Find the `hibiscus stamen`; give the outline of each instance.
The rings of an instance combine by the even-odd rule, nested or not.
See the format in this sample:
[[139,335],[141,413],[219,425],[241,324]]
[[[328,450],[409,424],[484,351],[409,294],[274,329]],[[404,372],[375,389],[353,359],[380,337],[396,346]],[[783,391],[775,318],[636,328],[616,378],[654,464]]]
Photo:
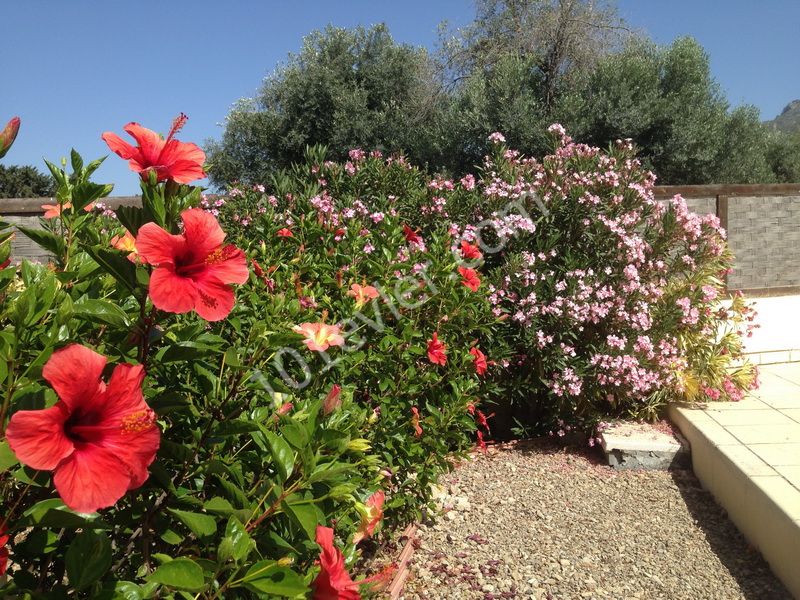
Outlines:
[[150,428],[156,421],[155,413],[150,409],[137,411],[125,416],[123,419],[120,427],[122,432],[129,434],[142,432]]
[[188,120],[188,116],[181,112],[173,121],[172,125],[166,140],[167,141],[171,140],[183,127]]
[[200,299],[204,305],[210,308],[213,308],[217,306],[217,300],[202,291],[198,289],[198,294]]
[[210,265],[222,262],[229,259],[238,253],[238,248],[232,245],[228,245],[224,247],[216,249],[207,256],[205,260],[205,264]]

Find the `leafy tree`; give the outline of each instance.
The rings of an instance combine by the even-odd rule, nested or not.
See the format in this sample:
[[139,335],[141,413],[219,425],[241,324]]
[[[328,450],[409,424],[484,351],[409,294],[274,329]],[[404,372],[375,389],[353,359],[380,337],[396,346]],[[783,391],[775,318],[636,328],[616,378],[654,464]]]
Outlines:
[[0,198],[51,197],[55,192],[55,182],[51,177],[40,172],[33,166],[6,166],[0,165]]
[[781,182],[792,183],[800,182],[800,131],[790,134],[779,132],[772,133],[768,142],[767,156],[766,157],[770,167],[777,181]]
[[344,158],[347,150],[354,147],[377,148],[392,152],[404,150],[417,162],[427,163],[441,155],[436,142],[444,137],[436,132],[435,122],[446,99],[437,81],[433,62],[424,49],[395,43],[384,24],[365,29],[360,27],[350,30],[331,27],[313,33],[306,38],[299,54],[290,56],[287,64],[266,80],[255,100],[243,100],[229,113],[222,141],[208,145],[212,181],[218,185],[232,180],[266,181],[275,170],[301,160],[306,146],[322,143],[329,145],[333,159]]
[[611,51],[632,34],[619,15],[613,2],[588,0],[477,0],[475,21],[443,44],[445,63],[456,79],[465,77],[477,71],[492,71],[509,56],[525,59],[529,69],[535,72],[539,85],[539,99],[548,110],[554,105],[561,86],[575,73],[591,68],[601,56]]
[[631,138],[641,149],[642,158],[658,174],[660,183],[679,184],[685,183],[766,182],[774,179],[765,157],[769,132],[759,121],[757,108],[746,106],[729,111],[729,104],[711,73],[708,55],[693,38],[679,38],[668,47],[659,47],[650,42],[638,40],[620,52],[606,56],[563,97],[559,108],[563,122],[576,133],[577,139],[602,146],[620,138]]

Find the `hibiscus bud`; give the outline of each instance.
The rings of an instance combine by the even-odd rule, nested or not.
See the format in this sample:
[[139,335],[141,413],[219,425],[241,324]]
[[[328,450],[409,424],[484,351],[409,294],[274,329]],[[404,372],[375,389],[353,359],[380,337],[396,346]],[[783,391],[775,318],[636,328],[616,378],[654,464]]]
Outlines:
[[294,405],[290,402],[286,402],[277,409],[276,414],[280,416],[283,416],[287,414],[292,410],[293,406]]
[[0,133],[0,159],[7,153],[14,141],[18,133],[21,121],[19,117],[14,117],[7,123],[5,127]]
[[369,450],[371,446],[369,441],[363,438],[358,438],[350,441],[347,446],[348,450],[358,452],[365,452]]
[[334,384],[323,402],[323,414],[328,415],[341,405],[341,386],[338,384]]

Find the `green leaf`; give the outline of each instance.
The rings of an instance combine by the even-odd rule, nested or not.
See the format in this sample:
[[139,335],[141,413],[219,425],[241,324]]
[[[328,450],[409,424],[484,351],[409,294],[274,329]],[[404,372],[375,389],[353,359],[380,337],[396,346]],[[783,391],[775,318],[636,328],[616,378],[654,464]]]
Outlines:
[[165,542],[171,545],[176,545],[181,543],[185,538],[181,535],[175,531],[171,529],[167,529],[161,533],[159,537]]
[[103,588],[96,596],[92,596],[97,600],[141,600],[146,597],[143,589],[135,583],[127,581],[105,582]]
[[72,147],[70,154],[71,160],[71,164],[73,172],[77,174],[82,170],[84,165],[83,160],[79,153]]
[[307,446],[309,442],[309,437],[305,427],[296,421],[292,421],[281,427],[280,432],[292,446],[299,450]]
[[265,435],[267,439],[273,459],[279,474],[284,482],[291,476],[293,470],[295,458],[294,453],[291,448],[284,439],[280,437],[273,432],[269,431],[265,431]]
[[304,531],[310,540],[314,540],[316,533],[316,527],[321,521],[319,511],[313,503],[295,504],[284,502],[284,509],[300,526]]
[[265,560],[254,564],[248,571],[242,581],[249,588],[255,591],[285,597],[293,597],[306,594],[308,589],[303,580],[299,575],[290,569],[280,566],[274,561]]
[[176,343],[166,347],[157,353],[157,360],[162,363],[192,360],[218,352],[218,350],[205,344],[190,341]]
[[19,461],[16,456],[10,448],[6,440],[2,440],[0,443],[0,474],[13,466],[19,463]]
[[38,245],[56,256],[62,256],[65,251],[65,245],[64,238],[45,230],[20,226],[18,224],[17,229]]
[[134,292],[137,288],[136,267],[128,258],[118,251],[112,251],[98,246],[93,247],[84,247],[85,251],[89,254],[102,269],[112,276],[120,283],[124,285],[130,292]]
[[130,322],[127,315],[117,304],[101,299],[92,299],[83,297],[73,304],[73,315],[86,321],[110,325],[114,327],[122,328],[126,328],[130,327]]
[[148,577],[148,581],[161,584],[181,590],[194,591],[200,591],[204,586],[204,579],[202,567],[191,559],[182,557],[165,563],[158,567],[155,572]]
[[110,568],[112,563],[111,544],[105,534],[88,530],[80,533],[70,545],[65,555],[65,563],[70,585],[77,590],[84,589],[100,579]]
[[146,216],[141,208],[132,206],[121,206],[114,210],[118,219],[127,230],[134,236],[136,236],[140,227],[146,222]]
[[236,436],[260,430],[258,424],[251,421],[247,421],[239,419],[228,421],[223,421],[216,426],[213,431],[215,436]]
[[96,515],[82,515],[72,511],[64,505],[59,497],[38,502],[23,513],[26,518],[27,524],[45,527],[61,527],[71,529],[79,528],[96,529],[108,529],[108,525]]
[[236,561],[240,561],[248,556],[253,545],[253,541],[240,521],[233,516],[229,518],[226,528],[225,536],[220,544],[218,553],[221,560],[225,561],[231,558]]
[[203,538],[212,535],[216,533],[216,522],[214,518],[208,515],[179,510],[171,508],[167,510],[174,515],[185,525],[199,538]]

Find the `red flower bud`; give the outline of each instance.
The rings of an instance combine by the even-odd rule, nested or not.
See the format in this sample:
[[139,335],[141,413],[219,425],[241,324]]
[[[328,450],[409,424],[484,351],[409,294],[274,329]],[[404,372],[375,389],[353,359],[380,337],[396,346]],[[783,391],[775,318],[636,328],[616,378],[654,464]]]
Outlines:
[[21,121],[19,117],[14,117],[7,123],[5,127],[0,133],[0,159],[4,156],[10,148],[14,141],[18,133]]

